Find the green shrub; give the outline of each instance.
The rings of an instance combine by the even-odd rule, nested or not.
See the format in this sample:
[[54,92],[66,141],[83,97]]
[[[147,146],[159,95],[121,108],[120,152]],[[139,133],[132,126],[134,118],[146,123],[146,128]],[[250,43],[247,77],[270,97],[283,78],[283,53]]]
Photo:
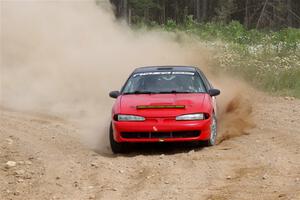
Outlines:
[[300,30],[293,28],[287,28],[276,32],[268,30],[261,31],[256,29],[248,30],[237,21],[233,21],[228,24],[218,23],[198,23],[194,21],[192,16],[186,16],[185,24],[177,25],[175,21],[169,20],[161,27],[166,30],[175,32],[182,31],[198,37],[200,41],[208,42],[223,41],[217,49],[222,49],[216,57],[218,69],[226,71],[235,75],[244,77],[249,82],[255,86],[263,90],[278,94],[295,96],[300,98]]

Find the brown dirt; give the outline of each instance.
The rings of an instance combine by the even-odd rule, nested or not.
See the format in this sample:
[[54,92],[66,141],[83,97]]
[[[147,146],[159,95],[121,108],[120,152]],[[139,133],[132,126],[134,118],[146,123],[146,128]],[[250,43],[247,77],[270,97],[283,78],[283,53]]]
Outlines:
[[[144,149],[136,148],[133,153],[126,155],[113,156],[109,154],[99,154],[85,147],[80,141],[80,132],[75,125],[63,119],[46,115],[18,112],[1,108],[0,123],[0,199],[39,199],[110,199],[195,199],[199,200],[248,199],[300,199],[300,101],[262,95],[258,97],[257,102],[253,110],[256,126],[248,131],[248,135],[231,138],[211,148],[196,148],[194,152],[191,147],[179,146],[161,146],[151,145]],[[6,168],[6,161],[17,161],[16,167]]]

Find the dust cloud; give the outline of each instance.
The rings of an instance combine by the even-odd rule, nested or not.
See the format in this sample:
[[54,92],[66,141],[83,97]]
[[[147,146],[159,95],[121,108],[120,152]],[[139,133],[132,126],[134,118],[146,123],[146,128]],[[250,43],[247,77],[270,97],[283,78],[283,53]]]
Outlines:
[[[140,66],[159,65],[196,65],[209,74],[210,69],[207,64],[208,51],[199,44],[190,41],[184,42],[176,42],[176,36],[172,34],[158,31],[132,31],[126,24],[115,19],[109,3],[104,3],[105,9],[98,6],[92,1],[1,1],[1,82],[0,105],[8,108],[43,113],[50,113],[75,122],[83,131],[85,142],[93,147],[97,147],[104,151],[108,149],[107,134],[111,108],[113,101],[108,96],[109,91],[119,89],[133,69]],[[237,84],[231,80],[223,84],[221,80],[213,76],[211,77],[222,90],[220,111],[221,141],[234,135],[241,134],[248,123],[251,108],[246,108],[238,91],[229,84]],[[252,107],[248,102],[247,106]]]
[[219,119],[218,123],[219,127],[219,135],[216,143],[220,143],[231,138],[249,134],[247,131],[255,126],[252,116],[253,109],[253,105],[255,102],[255,90],[245,83],[239,80],[233,78],[225,77],[218,80],[221,84],[219,87],[223,93],[218,99],[219,109]]

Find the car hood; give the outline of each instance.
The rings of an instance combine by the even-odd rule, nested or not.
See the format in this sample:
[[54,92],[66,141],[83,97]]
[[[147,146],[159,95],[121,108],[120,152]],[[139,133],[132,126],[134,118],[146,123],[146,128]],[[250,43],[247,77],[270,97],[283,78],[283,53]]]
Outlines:
[[188,94],[146,94],[126,95],[122,95],[120,99],[120,113],[125,114],[139,115],[146,117],[174,117],[179,115],[191,113],[202,112],[205,110],[204,107],[205,98],[207,98],[207,94],[201,93],[196,93]]

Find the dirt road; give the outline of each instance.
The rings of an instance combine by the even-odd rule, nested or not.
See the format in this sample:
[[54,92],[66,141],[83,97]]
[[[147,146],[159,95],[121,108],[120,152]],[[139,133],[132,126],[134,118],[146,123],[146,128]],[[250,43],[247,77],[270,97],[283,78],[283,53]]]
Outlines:
[[235,199],[241,200],[246,199],[300,199],[300,101],[281,98],[262,96],[254,109],[256,127],[249,131],[249,134],[227,140],[213,148],[200,148],[193,150],[189,147],[172,145],[154,146],[147,147],[142,150],[137,149],[132,154],[115,156],[97,153],[83,146],[79,139],[79,132],[74,125],[62,119],[49,116],[16,112],[2,108],[0,119],[0,199],[65,199],[69,200],[84,199],[126,199],[130,200],[139,199],[204,199],[208,200]]

